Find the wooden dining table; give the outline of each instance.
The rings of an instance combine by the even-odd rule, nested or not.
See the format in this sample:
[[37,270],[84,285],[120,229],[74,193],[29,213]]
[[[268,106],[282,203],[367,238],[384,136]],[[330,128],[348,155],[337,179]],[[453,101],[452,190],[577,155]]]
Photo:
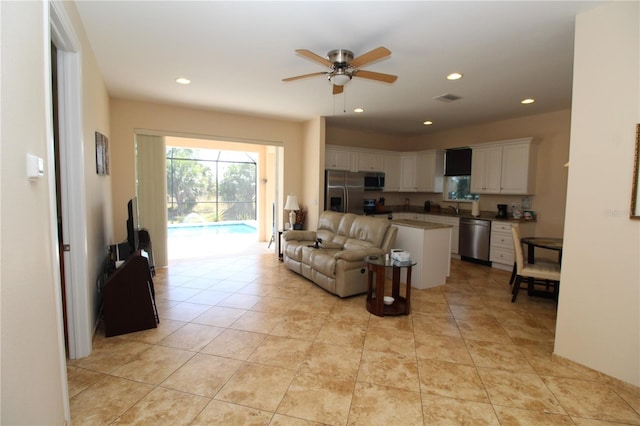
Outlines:
[[558,262],[561,263],[563,246],[563,238],[537,237],[526,237],[521,239],[522,243],[527,245],[527,251],[528,257],[527,262],[532,264],[535,263],[535,251],[536,247],[551,250],[558,251]]

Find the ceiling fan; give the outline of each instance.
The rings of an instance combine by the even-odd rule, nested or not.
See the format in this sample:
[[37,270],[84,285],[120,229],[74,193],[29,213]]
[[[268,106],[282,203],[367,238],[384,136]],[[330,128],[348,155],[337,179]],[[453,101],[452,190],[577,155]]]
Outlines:
[[281,81],[286,82],[305,78],[324,75],[333,83],[333,95],[343,93],[345,83],[346,84],[354,77],[362,78],[389,83],[393,83],[397,80],[397,76],[393,75],[369,71],[361,70],[358,68],[391,55],[391,51],[384,47],[379,47],[355,58],[352,51],[344,49],[338,49],[328,52],[326,59],[306,49],[297,49],[296,53],[330,68],[330,71],[319,72],[307,74],[286,78]]

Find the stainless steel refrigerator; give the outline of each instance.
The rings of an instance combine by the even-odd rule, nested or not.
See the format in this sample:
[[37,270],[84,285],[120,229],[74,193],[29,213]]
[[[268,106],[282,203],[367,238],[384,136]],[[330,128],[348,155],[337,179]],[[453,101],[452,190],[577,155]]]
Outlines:
[[337,171],[328,171],[325,172],[325,210],[329,210],[359,214],[363,214],[364,210],[364,173]]

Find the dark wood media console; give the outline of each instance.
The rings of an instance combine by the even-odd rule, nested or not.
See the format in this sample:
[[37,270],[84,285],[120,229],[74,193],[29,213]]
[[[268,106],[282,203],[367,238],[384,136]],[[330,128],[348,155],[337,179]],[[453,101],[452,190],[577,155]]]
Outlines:
[[105,336],[109,337],[158,327],[159,319],[155,302],[155,294],[152,277],[155,275],[154,271],[150,240],[146,247],[149,251],[139,249],[128,257],[123,264],[111,273],[103,286],[103,313],[105,332]]

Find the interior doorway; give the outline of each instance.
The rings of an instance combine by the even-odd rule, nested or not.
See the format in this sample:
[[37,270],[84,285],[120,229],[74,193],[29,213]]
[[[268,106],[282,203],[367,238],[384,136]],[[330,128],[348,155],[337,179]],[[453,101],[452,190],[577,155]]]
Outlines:
[[[191,189],[179,185],[173,180],[169,165],[161,178],[156,167],[154,172],[147,167],[139,167],[136,178],[137,182],[136,192],[139,196],[145,186],[144,181],[163,180],[167,182],[164,198],[166,202],[166,226],[162,234],[166,235],[163,249],[168,262],[190,258],[232,255],[263,252],[274,249],[267,246],[272,237],[276,220],[273,205],[277,203],[280,183],[282,147],[248,142],[233,142],[193,137],[163,136],[162,142],[166,150],[175,149],[178,154],[164,158],[166,163],[179,162],[180,172],[191,176],[183,179],[194,181],[197,188]],[[158,173],[157,178],[140,176],[140,173]],[[140,220],[144,227],[144,219],[141,214]],[[157,245],[154,241],[154,254]],[[181,186],[175,189],[172,185]]]
[[[61,178],[60,139],[58,98],[58,72],[57,49],[53,41],[51,44],[51,74],[52,96],[52,119],[54,162],[56,205],[58,255],[60,259],[64,258],[65,245],[64,242],[64,224],[62,214],[62,206],[63,200]],[[65,353],[69,357],[69,341],[66,288],[65,273],[65,262],[59,262],[60,286],[61,290],[63,322]]]
[[[50,118],[48,132],[54,140],[53,108],[55,103],[56,124],[55,129],[57,142],[49,147],[47,157],[48,164],[57,164],[57,173],[53,167],[49,168],[52,235],[52,242],[60,242],[54,252],[53,265],[60,265],[60,273],[53,278],[60,290],[60,301],[61,335],[65,334],[62,323],[66,323],[66,342],[60,342],[62,352],[67,348],[66,356],[72,359],[87,357],[91,352],[91,339],[93,335],[93,322],[87,304],[91,287],[85,285],[89,276],[86,255],[87,235],[84,164],[82,112],[81,107],[82,84],[81,73],[80,43],[73,30],[63,5],[53,1],[49,5],[50,14],[49,18],[50,42],[56,48],[55,56],[52,51],[47,62],[52,69],[55,65],[55,102],[52,87],[54,79],[52,70],[49,90],[50,98],[46,107]],[[64,364],[61,371],[67,371]],[[64,291],[62,285],[64,279]]]

